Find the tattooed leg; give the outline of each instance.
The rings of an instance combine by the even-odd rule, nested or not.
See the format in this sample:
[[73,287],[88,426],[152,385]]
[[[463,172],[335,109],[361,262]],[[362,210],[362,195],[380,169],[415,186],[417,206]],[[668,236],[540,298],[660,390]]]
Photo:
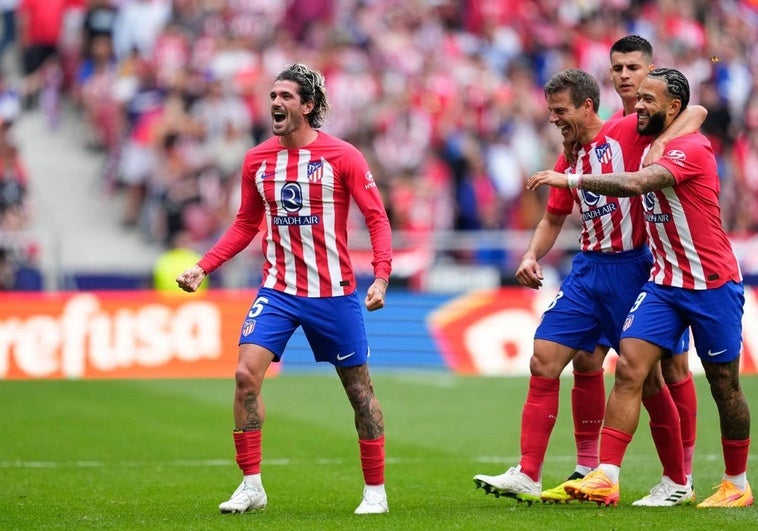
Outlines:
[[265,373],[273,358],[273,353],[266,349],[257,345],[245,344],[239,346],[239,358],[235,376],[236,385],[233,410],[236,429],[246,431],[260,430],[265,417],[265,408],[261,392]]
[[718,410],[722,437],[731,440],[746,440],[750,435],[750,414],[748,405],[739,383],[739,358],[728,363],[709,363],[703,360],[703,365],[710,389]]
[[336,367],[337,373],[342,383],[355,414],[355,424],[360,440],[372,440],[382,436],[384,432],[383,414],[379,403],[375,396],[367,364],[351,367]]

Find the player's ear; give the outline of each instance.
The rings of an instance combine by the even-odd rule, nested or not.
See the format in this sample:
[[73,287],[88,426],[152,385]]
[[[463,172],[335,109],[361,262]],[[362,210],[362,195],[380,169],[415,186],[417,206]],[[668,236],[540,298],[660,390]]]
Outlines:
[[648,72],[650,72],[655,69],[655,65],[656,64],[653,63],[649,64],[648,68]]

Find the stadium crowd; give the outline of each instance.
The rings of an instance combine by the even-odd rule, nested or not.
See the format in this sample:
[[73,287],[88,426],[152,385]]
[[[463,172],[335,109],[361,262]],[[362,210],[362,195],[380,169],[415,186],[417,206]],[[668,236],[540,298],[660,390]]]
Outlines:
[[[289,0],[281,3],[252,0],[24,0],[3,2],[20,29],[14,40],[23,62],[24,81],[18,87],[25,109],[40,109],[54,129],[60,104],[71,101],[91,131],[81,146],[104,153],[103,189],[125,197],[123,224],[170,248],[178,237],[202,253],[237,211],[239,166],[246,150],[270,134],[267,95],[271,78],[287,63],[303,62],[324,72],[333,109],[324,129],[355,144],[367,157],[386,202],[393,229],[423,240],[442,230],[531,230],[543,212],[545,195],[524,191],[524,182],[533,172],[550,166],[561,148],[560,136],[548,122],[541,86],[558,69],[577,66],[595,76],[601,84],[601,116],[608,117],[620,107],[608,73],[608,48],[620,36],[636,32],[654,43],[656,65],[675,66],[689,78],[693,100],[710,110],[703,131],[710,137],[719,160],[725,228],[736,238],[752,237],[758,230],[758,3],[754,0],[581,0]],[[493,261],[510,275],[514,268],[507,254],[473,253],[469,260]],[[0,146],[0,162],[5,183],[13,150]],[[2,205],[4,231],[8,209]]]

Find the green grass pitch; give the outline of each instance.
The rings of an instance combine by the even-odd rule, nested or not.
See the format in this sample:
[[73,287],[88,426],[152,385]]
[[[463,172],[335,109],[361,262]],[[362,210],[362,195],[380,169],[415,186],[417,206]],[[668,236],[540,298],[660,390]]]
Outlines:
[[[389,515],[352,515],[361,497],[362,480],[351,410],[335,375],[329,371],[309,374],[287,374],[268,380],[263,388],[268,413],[263,438],[263,479],[270,502],[264,513],[221,516],[216,507],[237,487],[240,477],[234,461],[231,412],[232,380],[0,381],[0,529],[324,529],[569,529],[573,530],[648,529],[750,529],[758,524],[758,509],[637,508],[630,505],[660,479],[660,465],[655,454],[644,413],[622,469],[620,505],[616,508],[576,502],[563,506],[518,504],[510,499],[487,496],[473,485],[472,476],[477,473],[497,474],[516,464],[519,456],[519,426],[527,379],[463,377],[440,373],[374,372],[375,389],[385,411]],[[698,376],[699,420],[694,474],[698,500],[710,494],[723,471],[717,415],[704,378]],[[562,380],[561,409],[543,471],[543,485],[550,488],[571,472],[574,464],[574,443],[569,402],[571,379]],[[755,416],[758,411],[758,377],[743,377],[743,386]],[[758,488],[755,445],[751,451],[749,477]]]

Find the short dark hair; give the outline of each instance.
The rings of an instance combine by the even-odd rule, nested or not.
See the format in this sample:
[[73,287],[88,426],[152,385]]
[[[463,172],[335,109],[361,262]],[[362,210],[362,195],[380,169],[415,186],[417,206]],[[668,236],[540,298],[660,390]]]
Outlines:
[[593,103],[595,112],[598,111],[600,103],[600,91],[598,83],[594,77],[584,71],[574,68],[570,68],[561,71],[554,75],[544,86],[544,96],[548,96],[561,91],[568,90],[573,104],[577,108],[587,99],[591,99]]
[[653,49],[651,43],[646,39],[638,35],[634,34],[632,35],[628,35],[617,40],[610,48],[610,55],[615,52],[622,53],[629,53],[639,51],[651,62],[653,57]]
[[690,97],[690,87],[687,79],[680,71],[669,68],[658,68],[651,71],[647,76],[664,80],[666,84],[667,95],[672,99],[679,99],[681,103],[681,110],[684,110],[688,105]]
[[295,63],[288,66],[276,76],[276,81],[285,80],[295,82],[298,86],[298,94],[303,102],[313,102],[314,106],[313,111],[307,115],[308,121],[312,128],[317,128],[321,126],[330,107],[328,103],[324,77],[322,73],[317,70],[312,69],[301,63]]

